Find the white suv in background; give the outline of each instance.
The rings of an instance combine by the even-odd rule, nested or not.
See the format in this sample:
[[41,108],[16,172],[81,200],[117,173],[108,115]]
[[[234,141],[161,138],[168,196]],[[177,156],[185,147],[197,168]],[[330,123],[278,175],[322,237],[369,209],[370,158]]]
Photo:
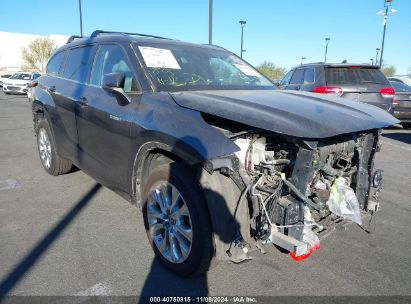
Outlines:
[[28,84],[30,84],[32,80],[37,79],[40,75],[41,77],[40,73],[34,72],[17,72],[12,76],[5,81],[3,83],[3,92],[6,94],[16,93],[19,94],[26,94],[28,90]]

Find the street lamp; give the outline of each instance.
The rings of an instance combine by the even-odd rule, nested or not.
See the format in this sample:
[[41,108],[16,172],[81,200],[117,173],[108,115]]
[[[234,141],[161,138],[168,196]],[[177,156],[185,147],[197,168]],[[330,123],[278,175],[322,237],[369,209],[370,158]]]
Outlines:
[[246,21],[242,21],[244,20],[240,21],[239,21],[241,28],[241,43],[240,56],[242,59],[242,55],[244,51],[245,53],[245,50],[243,50],[243,30],[246,23]]
[[303,61],[304,60],[308,58],[305,57],[301,57],[300,65],[302,65]]
[[328,45],[329,44],[330,38],[326,37],[328,38],[325,38],[326,43],[325,52],[325,59],[324,61],[326,64],[327,60]]
[[380,48],[376,48],[376,54],[375,61],[375,65],[378,65],[378,54],[380,50]]
[[381,50],[379,66],[382,67],[383,61],[383,57],[384,45],[385,41],[386,27],[389,15],[394,13],[398,11],[394,9],[392,9],[388,10],[391,5],[392,1],[393,0],[384,0],[384,3],[385,11],[380,11],[376,14],[383,16],[383,34]]
[[209,43],[211,46],[212,42],[212,13],[213,1],[211,0],[209,0]]
[[81,0],[78,1],[79,5],[79,9],[80,21],[80,33],[81,35],[79,36],[83,37],[83,33],[82,18],[82,9]]
[[374,59],[372,58],[369,60],[371,61],[371,65],[374,65]]

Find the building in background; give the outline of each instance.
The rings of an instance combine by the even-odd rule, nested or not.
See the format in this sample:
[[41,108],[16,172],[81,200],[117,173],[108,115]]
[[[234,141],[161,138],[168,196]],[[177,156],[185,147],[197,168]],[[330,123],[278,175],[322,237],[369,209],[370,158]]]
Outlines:
[[23,48],[28,46],[29,43],[36,38],[45,37],[52,39],[58,47],[66,43],[69,36],[61,35],[56,35],[52,34],[48,35],[36,35],[19,33],[5,32],[0,32],[0,75],[18,71],[21,70],[22,60],[21,56]]

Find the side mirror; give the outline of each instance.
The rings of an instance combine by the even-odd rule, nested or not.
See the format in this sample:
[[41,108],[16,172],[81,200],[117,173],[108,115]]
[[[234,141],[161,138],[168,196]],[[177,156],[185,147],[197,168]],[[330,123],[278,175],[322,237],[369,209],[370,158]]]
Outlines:
[[103,75],[102,87],[103,89],[108,91],[112,93],[116,96],[118,103],[123,106],[129,104],[130,102],[129,98],[126,93],[123,89],[125,81],[125,74],[122,72],[114,72],[116,73],[111,73]]

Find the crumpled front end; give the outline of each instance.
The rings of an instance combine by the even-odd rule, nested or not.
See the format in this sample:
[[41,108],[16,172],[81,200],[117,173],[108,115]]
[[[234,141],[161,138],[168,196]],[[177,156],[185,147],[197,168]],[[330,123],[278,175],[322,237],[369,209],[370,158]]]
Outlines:
[[[250,249],[257,247],[264,251],[264,245],[271,243],[289,252],[292,258],[298,261],[307,257],[320,248],[320,240],[337,226],[352,222],[368,227],[365,217],[370,218],[378,211],[380,190],[382,185],[382,170],[374,170],[374,156],[378,149],[379,130],[372,130],[357,132],[316,140],[306,140],[296,137],[256,129],[236,132],[225,130],[226,135],[241,149],[234,154],[225,157],[209,160],[203,165],[208,174],[207,180],[213,180],[217,173],[220,179],[228,179],[232,185],[225,185],[222,192],[226,192],[228,188],[236,188],[238,192],[225,200],[232,201],[231,214],[235,219],[231,240],[217,249],[219,258],[232,260],[238,262],[247,258]],[[209,205],[211,216],[214,221],[222,220],[217,211],[214,215]],[[221,185],[223,180],[215,183]]]

